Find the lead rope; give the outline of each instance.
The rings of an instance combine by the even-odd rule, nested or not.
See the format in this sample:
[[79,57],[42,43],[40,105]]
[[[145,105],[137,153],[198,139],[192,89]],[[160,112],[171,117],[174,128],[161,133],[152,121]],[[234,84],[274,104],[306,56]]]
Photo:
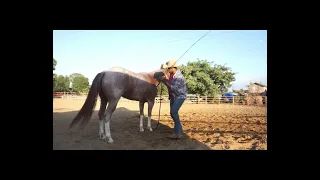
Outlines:
[[[160,117],[161,104],[162,98],[162,88],[161,86],[160,93],[160,101],[159,110],[158,121],[156,126],[153,130],[157,129],[158,125],[159,125]],[[157,84],[160,85],[160,84],[161,83]]]

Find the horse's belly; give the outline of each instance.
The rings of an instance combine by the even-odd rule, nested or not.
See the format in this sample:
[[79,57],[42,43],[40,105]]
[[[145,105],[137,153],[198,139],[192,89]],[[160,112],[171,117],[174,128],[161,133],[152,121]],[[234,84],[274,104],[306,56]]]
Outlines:
[[146,94],[144,93],[140,93],[136,91],[128,90],[129,91],[125,91],[123,95],[121,96],[127,99],[141,101],[139,100],[144,100],[144,98],[143,94]]

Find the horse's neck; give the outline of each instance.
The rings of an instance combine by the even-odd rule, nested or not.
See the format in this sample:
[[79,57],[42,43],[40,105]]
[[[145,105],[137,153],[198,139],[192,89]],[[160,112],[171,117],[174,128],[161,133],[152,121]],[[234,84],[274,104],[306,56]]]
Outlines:
[[113,67],[112,70],[115,71],[121,72],[127,74],[132,77],[134,77],[141,80],[148,81],[146,82],[151,83],[155,85],[158,85],[159,83],[154,77],[154,73],[162,71],[163,70],[157,70],[150,72],[138,72],[140,73],[133,72],[123,68],[119,67]]
[[159,83],[154,77],[154,73],[161,71],[159,70],[154,70],[156,71],[148,72],[144,72],[136,73],[136,75],[142,77],[142,78],[146,78],[146,80],[149,80],[147,81],[155,85],[158,85]]

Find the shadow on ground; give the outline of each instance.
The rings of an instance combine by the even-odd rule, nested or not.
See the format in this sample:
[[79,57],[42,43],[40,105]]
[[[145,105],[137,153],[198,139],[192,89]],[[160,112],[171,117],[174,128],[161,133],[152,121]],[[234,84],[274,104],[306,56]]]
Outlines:
[[[118,107],[115,111],[112,117],[111,124],[111,134],[115,142],[112,144],[108,144],[107,142],[100,140],[98,135],[99,127],[98,113],[96,110],[93,114],[91,120],[85,128],[81,131],[76,125],[74,128],[69,130],[68,128],[72,120],[79,111],[59,112],[53,112],[53,149],[56,150],[209,150],[210,148],[202,142],[189,138],[186,134],[181,140],[172,140],[165,137],[171,133],[174,130],[166,125],[159,123],[157,128],[152,133],[147,130],[147,117],[144,118],[144,124],[145,132],[139,132],[139,112],[130,110],[123,107]],[[157,124],[157,120],[152,119],[152,128],[155,128]]]

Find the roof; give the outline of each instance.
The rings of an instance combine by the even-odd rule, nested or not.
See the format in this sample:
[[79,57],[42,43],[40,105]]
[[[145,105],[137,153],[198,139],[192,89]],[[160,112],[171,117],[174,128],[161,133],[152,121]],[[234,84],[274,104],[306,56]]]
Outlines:
[[254,84],[262,87],[266,87],[268,86],[258,83],[253,83]]

